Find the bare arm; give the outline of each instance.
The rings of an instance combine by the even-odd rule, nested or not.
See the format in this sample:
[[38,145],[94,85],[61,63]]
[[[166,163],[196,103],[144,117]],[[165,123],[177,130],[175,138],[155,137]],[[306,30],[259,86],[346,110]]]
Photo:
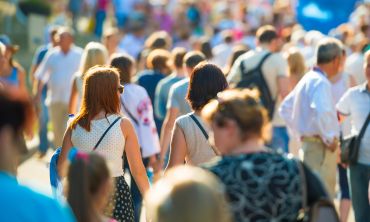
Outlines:
[[187,151],[187,146],[184,134],[182,130],[176,125],[175,124],[174,132],[172,136],[170,151],[170,155],[169,162],[167,166],[166,170],[173,167],[178,165],[182,165],[184,162]]
[[288,77],[284,76],[279,76],[277,79],[279,96],[283,99],[289,94],[290,90],[290,82]]
[[67,128],[67,129],[64,135],[61,152],[57,162],[58,174],[59,174],[61,178],[65,176],[67,172],[67,157],[70,150],[73,146],[71,139],[71,134],[72,132],[70,128]]
[[125,146],[125,150],[127,157],[128,163],[133,176],[137,184],[142,195],[144,195],[149,188],[149,182],[147,177],[145,168],[142,161],[142,156],[141,158],[139,143],[133,127],[131,123],[128,119],[123,119],[121,122],[121,129],[125,137],[126,141]]
[[78,95],[76,81],[74,78],[73,82],[71,92],[69,103],[69,112],[70,114],[74,114],[76,113],[77,105]]
[[160,143],[161,151],[160,156],[161,160],[163,160],[166,154],[168,147],[170,143],[171,132],[173,128],[175,121],[179,113],[179,110],[176,108],[170,108],[167,113],[163,124],[161,133],[160,138]]
[[23,91],[27,92],[26,79],[26,74],[23,68],[19,67],[18,69],[17,67],[18,74],[19,88]]

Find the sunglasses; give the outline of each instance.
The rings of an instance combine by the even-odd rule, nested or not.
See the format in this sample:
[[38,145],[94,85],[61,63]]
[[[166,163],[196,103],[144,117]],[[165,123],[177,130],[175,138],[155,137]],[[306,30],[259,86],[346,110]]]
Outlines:
[[119,93],[122,94],[124,91],[124,86],[123,85],[119,85],[118,88]]

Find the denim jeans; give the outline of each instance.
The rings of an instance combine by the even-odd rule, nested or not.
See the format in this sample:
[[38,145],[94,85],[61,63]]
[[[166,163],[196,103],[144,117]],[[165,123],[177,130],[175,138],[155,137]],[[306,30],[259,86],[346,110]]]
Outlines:
[[40,108],[39,125],[39,151],[42,153],[46,153],[49,146],[49,144],[47,134],[47,126],[49,119],[48,109],[46,105],[45,106],[45,102],[47,91],[47,87],[45,86],[42,91]]
[[353,207],[355,216],[355,222],[370,222],[370,205],[368,197],[368,190],[370,178],[370,165],[366,165],[358,163],[356,164],[352,164],[349,169],[350,187],[351,194]]
[[280,149],[286,153],[289,153],[289,137],[288,132],[286,127],[273,127],[273,134],[272,139],[270,145],[269,143],[270,148],[277,150]]

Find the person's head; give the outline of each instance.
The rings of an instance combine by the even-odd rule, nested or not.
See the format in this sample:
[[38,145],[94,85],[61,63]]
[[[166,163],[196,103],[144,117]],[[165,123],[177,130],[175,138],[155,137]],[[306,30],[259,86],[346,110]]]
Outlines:
[[74,41],[74,34],[73,30],[67,27],[62,27],[58,29],[57,38],[58,43],[61,49],[64,53],[67,53],[70,49]]
[[154,70],[163,74],[169,74],[171,71],[170,62],[171,58],[171,54],[169,51],[162,49],[156,49],[152,51],[151,51],[148,56],[147,59],[147,67],[150,69]]
[[216,97],[218,93],[224,90],[229,86],[224,75],[222,71],[215,65],[204,62],[197,65],[191,74],[190,79],[188,90],[186,98],[191,107],[195,111],[199,111],[212,99]]
[[13,59],[13,55],[19,50],[19,46],[17,45],[13,45],[11,39],[6,35],[1,35],[0,38],[0,43],[2,43],[5,47],[4,58],[9,65],[13,66],[15,65]]
[[247,47],[243,45],[238,45],[233,48],[232,53],[228,60],[228,64],[227,67],[228,69],[225,75],[228,75],[228,73],[235,62],[239,57],[240,56],[244,54],[249,51],[248,47]]
[[200,50],[205,56],[207,60],[209,60],[213,58],[212,47],[208,38],[206,37],[204,37],[200,39]]
[[365,51],[364,60],[364,65],[365,77],[368,83],[369,89],[370,87],[370,51],[369,49],[366,53]]
[[58,31],[58,27],[54,27],[50,29],[49,32],[50,43],[51,43],[53,47],[57,46],[58,44],[58,37],[57,39]]
[[199,168],[188,166],[181,166],[169,170],[149,191],[145,196],[146,210],[147,218],[151,218],[153,222],[190,222],[226,222],[230,221],[230,213],[227,208],[227,204],[225,200],[223,188],[217,179],[210,173]]
[[119,72],[117,69],[101,66],[96,66],[89,69],[85,75],[84,79],[83,88],[82,104],[79,112],[75,119],[71,122],[70,128],[74,129],[78,123],[82,127],[88,131],[90,131],[90,124],[92,119],[99,113],[103,111],[105,112],[106,116],[110,114],[116,114],[120,112],[120,94],[123,90],[119,80]]
[[233,34],[232,30],[224,30],[221,34],[224,42],[228,44],[232,43],[233,41]]
[[259,98],[259,94],[257,90],[243,89],[245,90],[235,89],[222,91],[217,95],[217,99],[212,100],[206,105],[202,111],[202,116],[206,122],[210,124],[213,132],[211,138],[212,141],[222,154],[229,154],[233,152],[233,150],[242,144],[252,140],[256,140],[261,141],[269,139],[269,132],[268,134],[269,126],[268,113],[267,111],[260,102]]
[[281,46],[278,34],[277,34],[276,30],[273,26],[269,25],[265,25],[265,26],[260,27],[257,31],[256,35],[258,43],[258,45],[264,46],[268,48],[271,52],[275,52],[279,51]]
[[82,55],[80,65],[80,72],[84,77],[84,75],[87,71],[87,70],[96,65],[104,65],[107,63],[108,59],[108,54],[107,50],[103,44],[96,42],[89,42],[86,46]]
[[324,38],[318,43],[316,51],[316,61],[317,65],[323,69],[328,76],[328,77],[335,76],[340,70],[342,64],[343,47],[342,43],[338,40],[333,38]]
[[122,85],[131,82],[131,78],[133,75],[135,71],[135,61],[130,55],[126,54],[113,54],[110,62],[110,66],[117,69],[119,71],[120,77],[120,82]]
[[301,54],[297,48],[291,48],[287,51],[286,55],[286,59],[288,63],[289,73],[290,76],[294,76],[299,78],[300,79],[304,74],[307,71],[303,55]]
[[119,43],[119,33],[118,29],[114,28],[108,28],[103,32],[102,41],[102,42],[108,50],[110,54],[111,53],[115,51]]
[[35,114],[33,108],[33,106],[26,93],[11,87],[0,88],[0,159],[0,171],[5,171],[16,175],[16,170],[19,163],[19,156],[27,151],[22,143],[23,132],[32,132],[35,118]]
[[149,36],[145,43],[145,48],[149,49],[150,50],[161,49],[170,50],[170,49],[172,45],[172,40],[169,34],[165,31],[159,31],[155,32]]
[[206,58],[204,54],[202,52],[198,51],[191,51],[185,54],[183,62],[184,62],[183,66],[184,66],[186,71],[189,76],[191,74],[196,65],[197,65],[202,62],[206,60]]
[[101,214],[106,206],[112,191],[113,185],[107,164],[104,158],[94,153],[89,154],[80,152],[76,150],[71,150],[69,158],[71,162],[69,168],[67,177],[68,181],[67,188],[67,200],[78,222],[91,222],[95,221],[98,222]]
[[183,65],[184,58],[186,53],[187,52],[185,48],[181,47],[177,47],[173,49],[171,53],[172,54],[172,58],[174,66],[177,69],[182,69]]

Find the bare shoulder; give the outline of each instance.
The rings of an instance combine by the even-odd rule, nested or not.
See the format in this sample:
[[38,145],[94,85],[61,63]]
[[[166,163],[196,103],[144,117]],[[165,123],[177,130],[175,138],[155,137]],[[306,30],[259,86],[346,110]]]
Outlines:
[[129,119],[126,117],[121,117],[121,124],[120,122],[121,129],[125,137],[132,133],[134,129],[130,119]]

